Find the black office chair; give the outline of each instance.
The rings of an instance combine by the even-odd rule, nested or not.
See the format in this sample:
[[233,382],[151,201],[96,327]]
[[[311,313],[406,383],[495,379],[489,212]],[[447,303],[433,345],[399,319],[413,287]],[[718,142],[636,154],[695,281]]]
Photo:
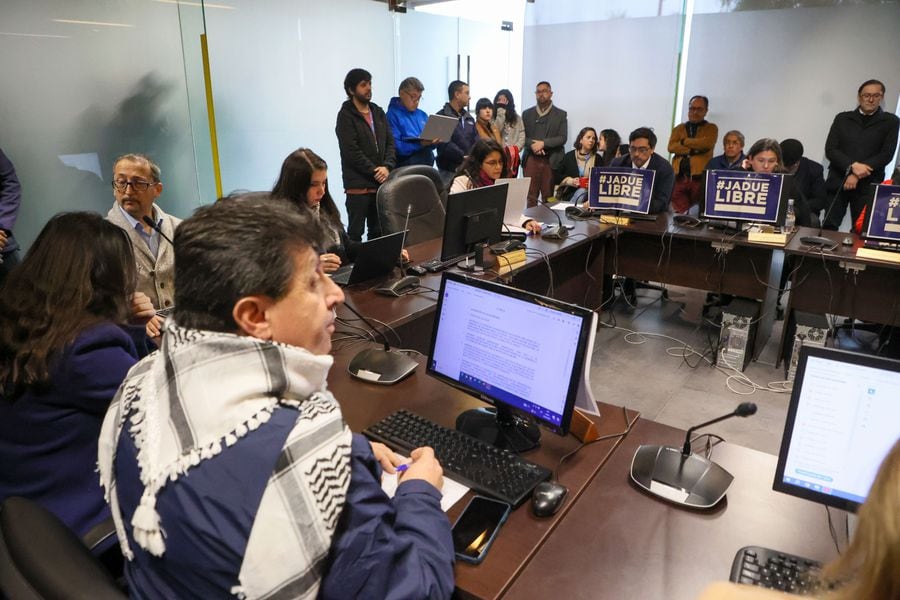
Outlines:
[[11,497],[4,501],[0,510],[0,588],[6,596],[13,599],[35,600],[56,598],[79,599],[122,599],[128,597],[80,539],[54,515],[33,501],[18,497]]
[[378,190],[376,199],[379,218],[383,234],[389,234],[403,230],[407,220],[407,209],[410,208],[408,232],[405,245],[412,245],[443,236],[445,213],[435,186],[429,178],[423,175],[412,174],[387,180]]
[[448,190],[444,185],[439,173],[435,168],[425,165],[409,165],[396,168],[388,175],[388,181],[395,178],[411,175],[423,175],[431,179],[439,195],[442,206],[446,209]]

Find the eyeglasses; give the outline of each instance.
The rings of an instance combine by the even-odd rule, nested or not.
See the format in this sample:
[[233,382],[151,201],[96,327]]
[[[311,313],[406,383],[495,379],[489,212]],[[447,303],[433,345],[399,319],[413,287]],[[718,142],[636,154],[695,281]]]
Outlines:
[[485,161],[481,164],[492,167],[502,166],[502,160],[494,160],[492,161]]
[[883,94],[879,93],[869,94],[871,93],[862,93],[864,94],[860,94],[860,97],[865,100],[880,100],[883,96]]
[[130,185],[134,191],[142,192],[148,190],[151,185],[154,185],[154,182],[139,180],[128,181],[124,180],[114,180],[112,183],[113,188],[119,191],[126,191],[128,186]]
[[412,102],[419,102],[422,96],[422,94],[413,94],[406,90],[401,90],[401,93],[405,94]]
[[642,154],[650,152],[651,148],[649,146],[647,147],[643,147],[629,146],[629,152],[635,154]]

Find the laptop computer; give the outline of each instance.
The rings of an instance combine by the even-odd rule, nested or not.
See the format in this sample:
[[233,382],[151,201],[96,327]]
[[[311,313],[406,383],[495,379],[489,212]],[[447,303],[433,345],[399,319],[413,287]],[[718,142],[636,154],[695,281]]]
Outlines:
[[422,131],[418,137],[405,137],[402,141],[411,142],[429,142],[435,139],[440,139],[444,141],[449,141],[458,124],[459,120],[455,118],[442,115],[430,115]]
[[330,275],[335,283],[342,286],[352,285],[390,274],[396,266],[402,249],[406,231],[401,231],[364,242],[360,247],[356,257],[356,261],[352,264],[343,266]]
[[504,232],[523,233],[526,231],[521,225],[523,214],[527,206],[527,199],[531,178],[529,177],[521,178],[502,178],[495,181],[496,186],[504,183],[508,184],[506,203],[503,222],[504,222]]

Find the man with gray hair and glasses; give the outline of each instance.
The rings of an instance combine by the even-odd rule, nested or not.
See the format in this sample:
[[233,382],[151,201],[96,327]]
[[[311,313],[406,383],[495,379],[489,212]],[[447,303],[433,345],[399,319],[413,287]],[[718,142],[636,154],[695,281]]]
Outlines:
[[398,96],[391,98],[386,115],[393,134],[397,160],[397,167],[409,165],[421,165],[434,166],[434,146],[442,140],[430,140],[416,141],[420,136],[428,119],[428,115],[418,107],[424,91],[424,85],[417,77],[407,77],[399,85]]
[[[137,290],[147,295],[157,310],[172,309],[174,301],[174,251],[170,244],[180,220],[166,213],[156,204],[156,200],[162,192],[161,171],[158,165],[145,154],[125,154],[116,159],[113,168],[112,185],[115,202],[107,215],[108,220],[125,230],[132,243],[138,274]],[[161,319],[157,316],[148,325],[148,334],[154,337],[159,331]]]

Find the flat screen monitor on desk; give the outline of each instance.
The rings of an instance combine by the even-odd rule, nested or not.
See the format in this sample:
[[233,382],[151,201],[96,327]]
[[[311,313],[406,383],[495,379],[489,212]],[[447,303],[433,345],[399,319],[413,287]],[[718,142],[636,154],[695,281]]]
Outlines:
[[427,373],[494,406],[496,415],[484,412],[464,413],[457,422],[458,428],[486,441],[518,451],[537,445],[538,430],[533,420],[562,436],[568,433],[590,338],[594,315],[590,310],[499,284],[445,272],[442,281],[430,349]]
[[475,244],[482,242],[490,244],[494,244],[501,241],[508,184],[497,184],[448,195],[441,254],[441,260],[446,261],[463,256],[471,252]]
[[883,358],[827,348],[802,346],[774,480],[773,489],[832,507],[853,511],[865,500],[881,463],[900,435],[900,362]]
[[706,172],[705,189],[705,201],[702,207],[702,217],[711,221],[726,222],[733,221],[777,225],[783,224],[787,208],[787,197],[791,186],[790,175],[758,173],[745,171],[712,170]]
[[588,187],[588,197],[589,207],[602,213],[617,213],[624,212],[628,213],[649,214],[656,172],[649,169],[626,167],[595,167],[591,169]]
[[900,242],[900,185],[874,185],[873,200],[866,214],[863,235],[867,241],[882,242],[896,247]]

